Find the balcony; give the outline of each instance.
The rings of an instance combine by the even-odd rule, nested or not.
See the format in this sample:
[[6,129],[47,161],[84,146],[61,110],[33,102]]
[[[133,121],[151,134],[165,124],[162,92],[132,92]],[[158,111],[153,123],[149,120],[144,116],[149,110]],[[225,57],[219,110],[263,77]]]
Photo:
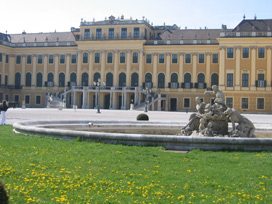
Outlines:
[[257,88],[258,87],[266,87],[266,80],[256,80],[255,84]]

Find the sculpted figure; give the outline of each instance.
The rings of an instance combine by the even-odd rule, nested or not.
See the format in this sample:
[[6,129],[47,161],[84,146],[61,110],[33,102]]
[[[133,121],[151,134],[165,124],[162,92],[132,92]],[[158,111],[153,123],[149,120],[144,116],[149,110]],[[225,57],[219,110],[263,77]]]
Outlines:
[[[245,117],[241,115],[238,111],[233,108],[229,108],[224,112],[226,116],[228,116],[232,124],[232,129],[231,136],[236,137],[254,137],[254,134],[255,128],[252,122]],[[236,128],[235,123],[239,123],[238,124]]]
[[207,95],[215,95],[215,98],[214,103],[225,104],[225,98],[223,92],[219,90],[217,85],[213,85],[212,87],[212,91],[205,91],[204,94]]

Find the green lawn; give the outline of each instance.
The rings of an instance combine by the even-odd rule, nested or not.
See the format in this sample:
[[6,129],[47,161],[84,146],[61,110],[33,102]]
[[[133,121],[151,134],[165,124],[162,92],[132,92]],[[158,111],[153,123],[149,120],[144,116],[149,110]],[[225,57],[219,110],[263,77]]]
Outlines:
[[0,126],[0,180],[4,183],[10,197],[10,203],[116,203],[220,203],[272,203],[272,152],[257,153],[237,152],[205,152],[196,150],[186,154],[164,152],[163,147],[145,147],[127,146],[75,141],[65,141],[36,136],[28,136],[12,133],[12,126]]

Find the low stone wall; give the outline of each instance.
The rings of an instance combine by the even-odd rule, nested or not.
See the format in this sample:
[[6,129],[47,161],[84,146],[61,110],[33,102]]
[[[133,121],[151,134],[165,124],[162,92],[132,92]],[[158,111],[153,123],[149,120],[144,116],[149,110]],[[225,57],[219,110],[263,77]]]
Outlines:
[[[58,125],[72,125],[79,124],[98,123],[105,125],[120,125],[125,128],[128,128],[134,126],[141,126],[142,128],[157,127],[177,128],[180,124],[176,123],[132,122],[100,121],[32,121],[28,122],[16,123],[13,125],[15,132],[18,132],[33,135],[42,135],[71,140],[78,139],[78,138],[85,141],[89,141],[113,144],[133,145],[142,146],[162,146],[168,150],[184,151],[188,151],[196,149],[212,151],[272,151],[272,139],[268,138],[237,138],[215,137],[198,137],[184,136],[162,135],[129,134],[113,133],[96,132],[67,130],[63,129],[57,129]],[[43,126],[50,126],[54,126],[54,128],[46,128]]]

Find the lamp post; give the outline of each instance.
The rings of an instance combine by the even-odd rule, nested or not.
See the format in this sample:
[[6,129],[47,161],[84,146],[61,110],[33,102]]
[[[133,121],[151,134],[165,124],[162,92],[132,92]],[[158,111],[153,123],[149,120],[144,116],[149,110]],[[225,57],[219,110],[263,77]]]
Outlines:
[[[93,82],[94,86],[96,86],[98,89],[97,106],[97,113],[101,113],[100,110],[100,91],[101,83],[101,79],[97,79],[99,80],[97,82]],[[102,83],[103,85],[105,84],[103,83]]]

